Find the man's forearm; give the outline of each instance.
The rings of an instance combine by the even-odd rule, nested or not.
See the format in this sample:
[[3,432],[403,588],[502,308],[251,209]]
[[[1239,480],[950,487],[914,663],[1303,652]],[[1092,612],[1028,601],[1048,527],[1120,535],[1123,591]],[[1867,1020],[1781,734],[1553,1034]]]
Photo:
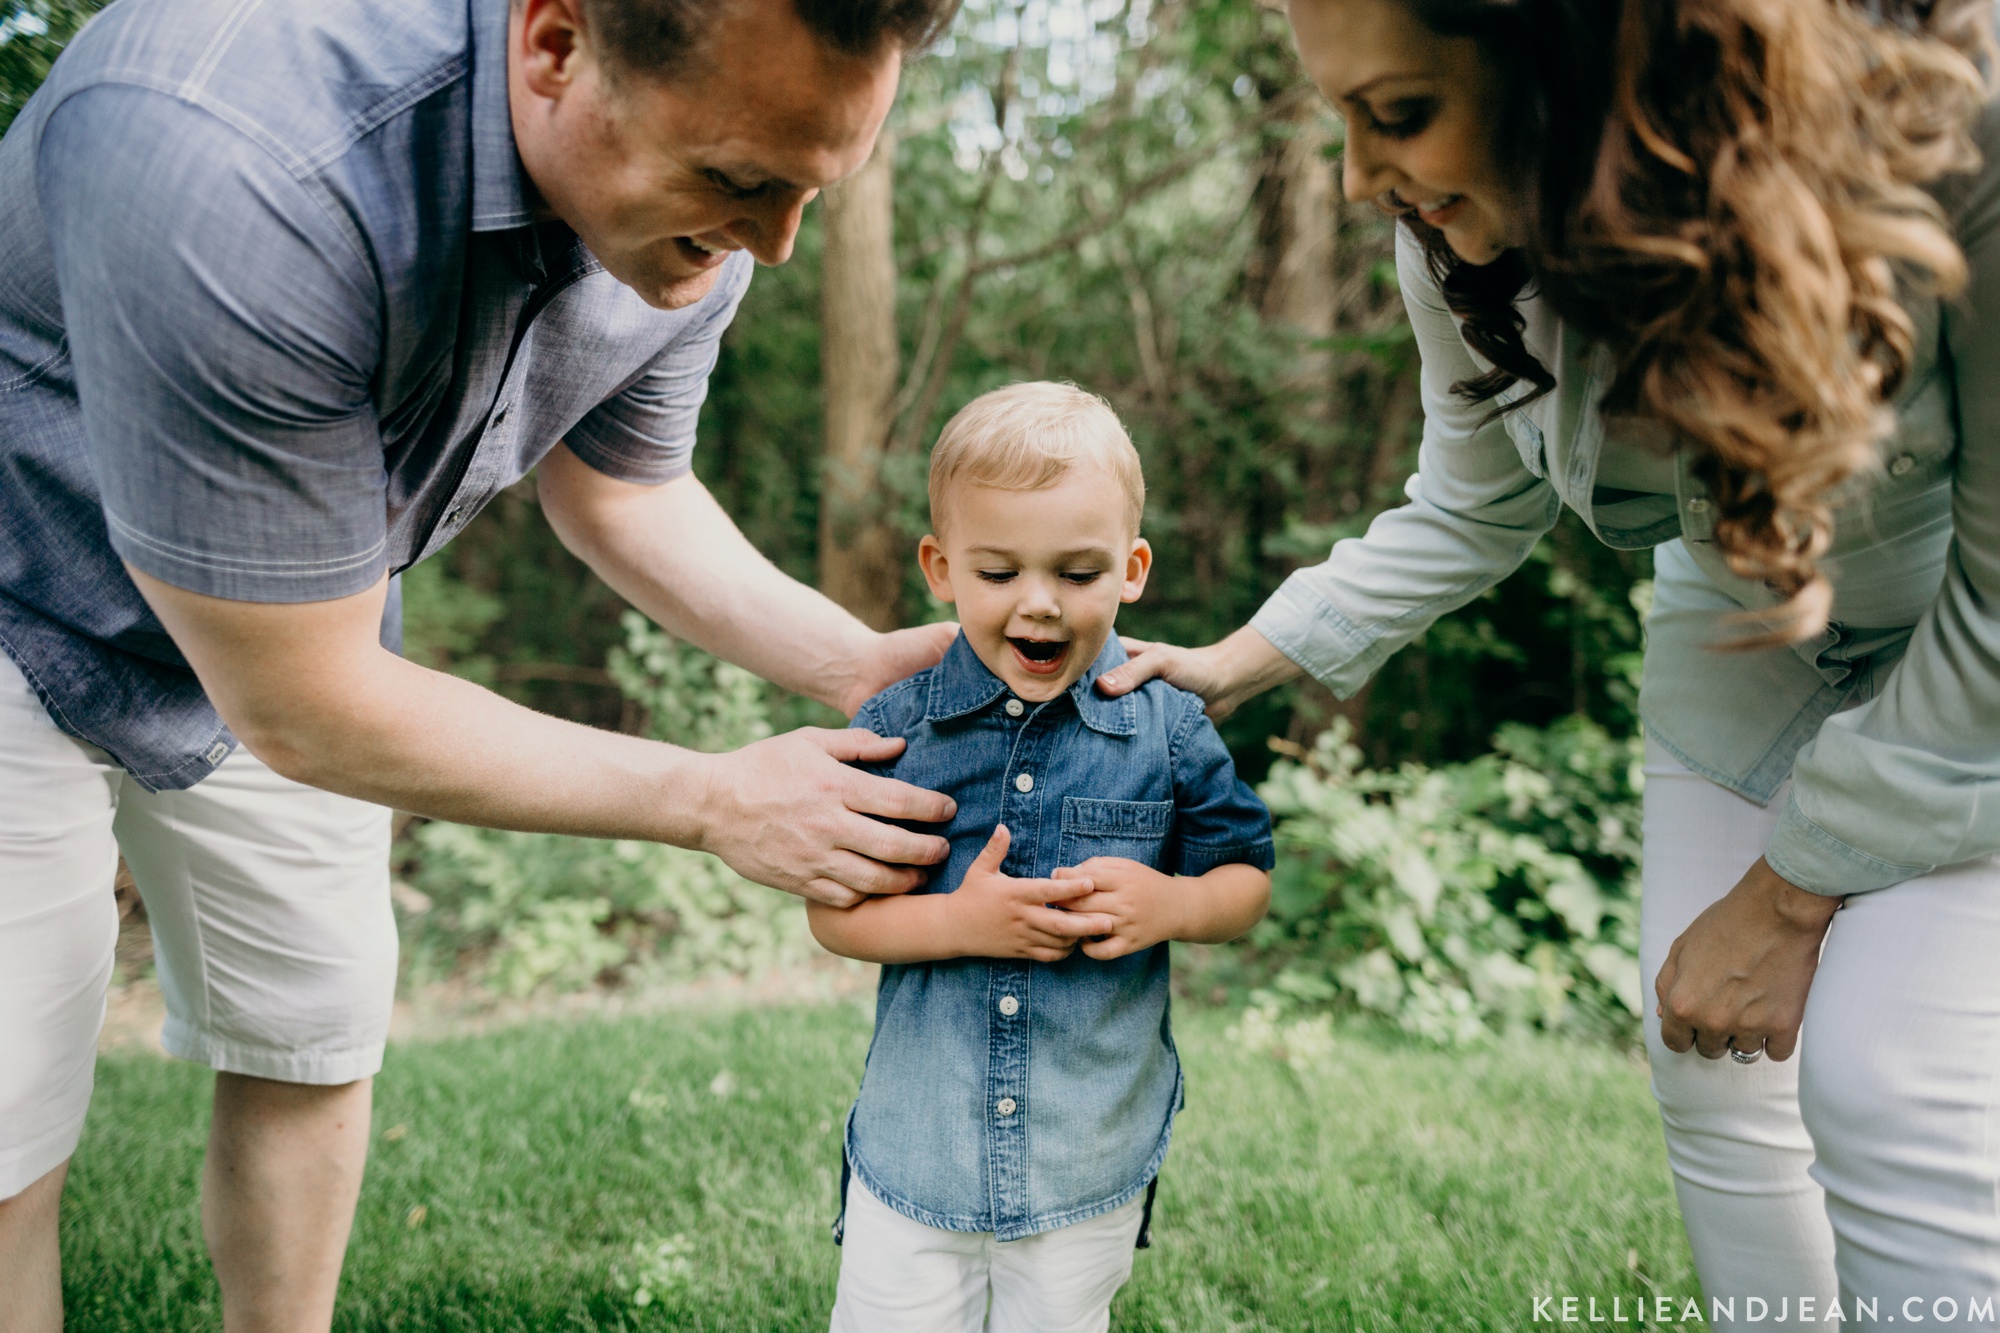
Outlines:
[[689,475],[658,486],[642,486],[603,476],[560,445],[537,468],[538,487],[546,515],[562,541],[622,596],[675,635],[794,692],[839,707],[848,696],[875,635],[860,620],[818,592],[785,575],[756,550],[696,478]]
[[[547,717],[463,680],[410,663],[379,647],[367,633],[329,636],[287,633],[289,622],[336,614],[360,627],[379,621],[385,586],[349,602],[266,606],[199,601],[135,572],[135,577],[188,655],[219,709],[251,751],[281,774],[305,783],[414,813],[488,826],[700,845],[705,755]],[[286,681],[283,691],[248,688],[259,678]],[[200,615],[201,632],[183,620]]]

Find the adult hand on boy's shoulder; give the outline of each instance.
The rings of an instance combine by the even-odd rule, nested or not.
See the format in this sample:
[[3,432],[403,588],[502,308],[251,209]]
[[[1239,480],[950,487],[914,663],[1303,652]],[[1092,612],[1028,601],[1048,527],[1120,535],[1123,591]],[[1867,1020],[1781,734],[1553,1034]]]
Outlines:
[[1091,958],[1111,960],[1141,951],[1181,935],[1190,881],[1163,873],[1132,859],[1094,856],[1075,867],[1059,867],[1053,876],[1058,884],[1087,879],[1094,887],[1088,895],[1070,898],[1065,907],[1072,912],[1097,914],[1110,918],[1115,924],[1099,938],[1086,941],[1081,948]]
[[886,688],[940,662],[960,629],[956,622],[943,622],[877,634],[870,648],[854,666],[854,679],[840,699],[839,707],[851,720],[869,699]]

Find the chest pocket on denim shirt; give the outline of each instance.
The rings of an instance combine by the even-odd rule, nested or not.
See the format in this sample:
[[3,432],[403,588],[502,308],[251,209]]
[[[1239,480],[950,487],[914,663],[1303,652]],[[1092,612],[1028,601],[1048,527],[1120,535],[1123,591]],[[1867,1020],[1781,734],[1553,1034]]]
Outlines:
[[1172,825],[1173,801],[1120,801],[1073,797],[1063,798],[1058,866],[1075,866],[1093,857],[1102,856],[1130,859],[1157,869]]

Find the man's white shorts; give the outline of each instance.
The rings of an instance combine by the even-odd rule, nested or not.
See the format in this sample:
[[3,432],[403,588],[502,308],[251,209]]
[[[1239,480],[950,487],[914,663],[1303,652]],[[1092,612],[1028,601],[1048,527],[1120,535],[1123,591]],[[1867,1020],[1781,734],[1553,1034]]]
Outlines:
[[993,1234],[945,1231],[902,1216],[870,1193],[857,1175],[848,1184],[842,1260],[830,1333],[1105,1333],[1112,1299],[1130,1275],[1143,1214],[1143,1195],[1116,1209],[1072,1225],[1010,1242],[998,1242]]
[[389,811],[283,779],[241,748],[194,789],[148,794],[97,749],[58,731],[12,660],[0,652],[0,1200],[16,1194],[73,1154],[84,1122],[118,929],[112,887],[121,848],[136,879],[153,930],[157,972],[168,1012],[162,1042],[172,1054],[224,1071],[289,1082],[333,1085],[370,1076],[380,1068],[393,999],[398,941],[388,891]]

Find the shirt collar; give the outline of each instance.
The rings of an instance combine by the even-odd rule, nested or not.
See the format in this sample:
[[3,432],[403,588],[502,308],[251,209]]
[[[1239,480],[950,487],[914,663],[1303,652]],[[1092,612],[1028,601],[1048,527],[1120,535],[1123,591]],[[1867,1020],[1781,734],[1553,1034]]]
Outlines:
[[533,220],[511,125],[507,68],[510,0],[470,0],[471,67],[472,231],[504,230],[526,226]]
[[[976,656],[963,633],[957,636],[931,677],[925,717],[931,723],[961,718],[983,710],[1011,694],[1007,686]],[[1099,676],[1128,660],[1118,636],[1114,632],[1084,675],[1065,692],[1083,722],[1094,730],[1107,735],[1126,736],[1137,735],[1136,707],[1131,694],[1109,699],[1094,688]]]

